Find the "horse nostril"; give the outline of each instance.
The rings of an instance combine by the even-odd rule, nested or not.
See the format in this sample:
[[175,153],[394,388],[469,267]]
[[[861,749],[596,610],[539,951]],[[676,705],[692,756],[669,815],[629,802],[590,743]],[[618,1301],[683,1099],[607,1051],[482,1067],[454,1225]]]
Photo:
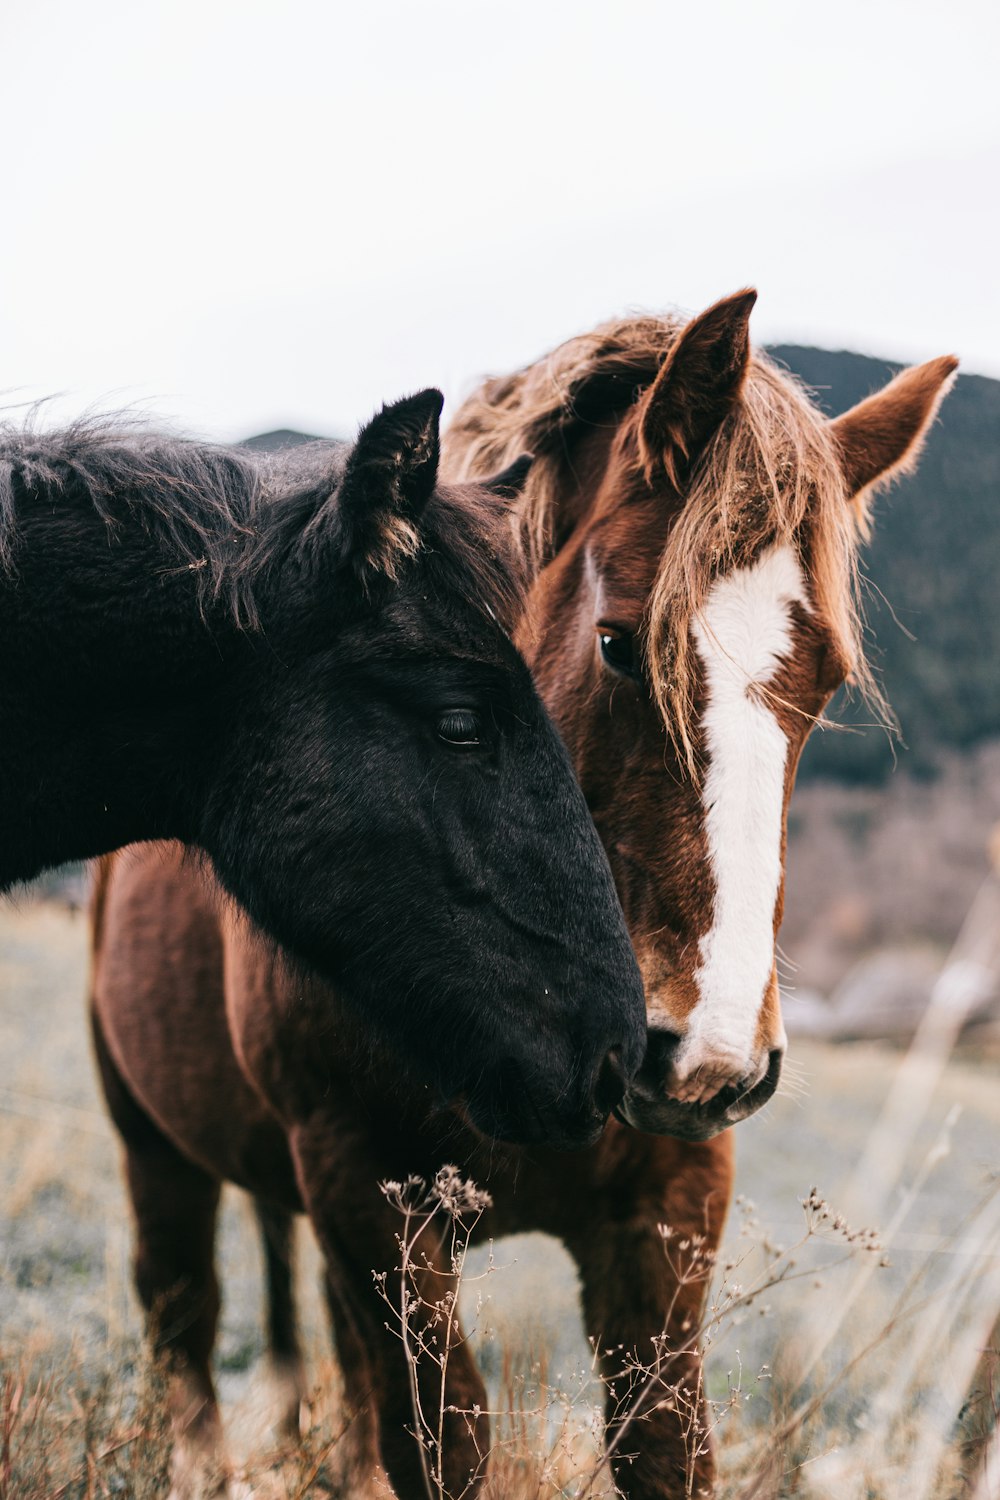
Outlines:
[[607,1114],[620,1103],[626,1093],[627,1081],[620,1049],[612,1048],[607,1054],[601,1066],[595,1086],[594,1097],[596,1108],[601,1114]]
[[665,1089],[673,1060],[680,1044],[681,1037],[672,1031],[656,1027],[649,1030],[646,1057],[642,1071],[650,1083],[660,1089]]

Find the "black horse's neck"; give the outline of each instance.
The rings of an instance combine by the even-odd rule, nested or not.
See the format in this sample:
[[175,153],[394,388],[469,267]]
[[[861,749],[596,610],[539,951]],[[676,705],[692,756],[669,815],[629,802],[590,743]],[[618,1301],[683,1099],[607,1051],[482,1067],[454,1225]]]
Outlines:
[[227,609],[211,603],[211,594],[199,588],[198,566],[184,561],[139,514],[123,513],[112,527],[86,499],[75,505],[72,496],[52,500],[38,490],[20,495],[11,567],[0,574],[0,719],[4,748],[0,761],[0,889],[63,860],[83,857],[138,839],[186,836],[198,814],[199,785],[224,716],[231,672],[247,648]]

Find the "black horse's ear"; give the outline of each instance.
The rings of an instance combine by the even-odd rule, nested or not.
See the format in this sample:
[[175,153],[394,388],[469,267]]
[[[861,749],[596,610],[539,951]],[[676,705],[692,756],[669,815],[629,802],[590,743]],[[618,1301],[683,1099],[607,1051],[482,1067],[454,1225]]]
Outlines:
[[535,456],[526,454],[520,456],[502,471],[481,481],[485,488],[502,500],[514,501],[521,495]]
[[439,390],[431,388],[386,406],[362,429],[349,457],[335,498],[345,552],[362,575],[379,573],[395,581],[402,561],[416,553],[420,544],[419,521],[436,484],[440,452],[439,427],[444,398]]

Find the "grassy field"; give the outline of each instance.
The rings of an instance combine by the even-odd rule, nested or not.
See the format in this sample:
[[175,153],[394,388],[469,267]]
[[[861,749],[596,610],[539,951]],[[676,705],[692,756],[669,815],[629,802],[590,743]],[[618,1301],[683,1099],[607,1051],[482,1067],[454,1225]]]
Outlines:
[[[963,1392],[955,1387],[982,1347],[999,1267],[991,1183],[1000,1157],[1000,1098],[994,1062],[970,1058],[951,1062],[880,1209],[880,1227],[898,1218],[886,1267],[821,1220],[796,1256],[794,1272],[781,1271],[780,1249],[801,1240],[805,1218],[800,1202],[813,1186],[850,1217],[865,1207],[867,1183],[851,1180],[869,1142],[899,1055],[873,1045],[835,1048],[798,1044],[793,1081],[761,1116],[738,1128],[739,1187],[746,1200],[732,1218],[725,1257],[736,1262],[727,1283],[780,1278],[749,1307],[721,1303],[708,1360],[709,1394],[718,1401],[728,1493],[899,1498],[970,1493],[942,1462],[941,1446],[952,1438]],[[156,1404],[141,1355],[139,1311],[129,1283],[130,1227],[118,1166],[118,1148],[98,1099],[85,1016],[87,920],[51,903],[0,907],[0,1395],[0,1498],[158,1494],[160,1449],[142,1458]],[[497,1269],[466,1296],[483,1366],[496,1384],[511,1348],[543,1355],[551,1383],[579,1393],[583,1409],[595,1396],[571,1263],[559,1245],[528,1235],[496,1247]],[[220,1249],[225,1302],[216,1365],[233,1448],[245,1457],[261,1447],[259,1359],[262,1351],[260,1267],[254,1224],[245,1201],[234,1190],[225,1197]],[[41,1490],[19,1487],[10,1453],[5,1488],[4,1447],[25,1439],[25,1415],[40,1380],[50,1382],[44,1441],[67,1472],[50,1474]],[[318,1296],[319,1260],[304,1225],[300,1230],[301,1318],[318,1383],[327,1379],[325,1321]],[[790,1437],[769,1489],[746,1488],[774,1456],[769,1436],[809,1397],[820,1395],[817,1412]],[[334,1493],[320,1487],[321,1453],[307,1488],[251,1486],[250,1493]],[[103,1423],[99,1464],[80,1435],[88,1422]],[[877,1346],[839,1381],[836,1374],[870,1342]],[[931,1429],[938,1446],[912,1470]],[[489,1299],[477,1318],[471,1309],[484,1288]],[[298,1455],[299,1479],[311,1473],[308,1456]],[[135,1477],[148,1461],[150,1489]],[[325,1418],[336,1429],[335,1399]]]

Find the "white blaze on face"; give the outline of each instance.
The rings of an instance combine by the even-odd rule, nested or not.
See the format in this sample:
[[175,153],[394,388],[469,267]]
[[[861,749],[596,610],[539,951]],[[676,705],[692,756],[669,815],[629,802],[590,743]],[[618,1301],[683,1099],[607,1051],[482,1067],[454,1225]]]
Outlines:
[[752,1064],[758,1019],[773,967],[775,907],[781,875],[781,840],[788,741],[765,698],[753,689],[771,681],[793,647],[792,603],[809,608],[801,565],[792,547],[771,548],[752,565],[715,581],[692,631],[704,670],[707,703],[703,719],[707,768],[702,788],[707,842],[715,883],[713,922],[700,944],[700,965],[694,976],[700,994],[674,1062],[678,1096],[692,1102],[712,1097],[723,1085],[740,1081]]

